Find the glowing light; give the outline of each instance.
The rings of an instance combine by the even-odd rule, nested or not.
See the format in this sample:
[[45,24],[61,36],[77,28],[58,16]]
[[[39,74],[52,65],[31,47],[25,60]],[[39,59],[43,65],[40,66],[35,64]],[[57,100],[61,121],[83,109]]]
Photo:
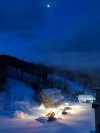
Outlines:
[[47,4],[47,8],[50,8],[50,6],[51,5]]
[[40,109],[44,110],[45,108],[43,104],[41,104],[39,108]]
[[16,111],[15,113],[15,117],[18,119],[25,119],[26,115],[22,112],[20,111]]

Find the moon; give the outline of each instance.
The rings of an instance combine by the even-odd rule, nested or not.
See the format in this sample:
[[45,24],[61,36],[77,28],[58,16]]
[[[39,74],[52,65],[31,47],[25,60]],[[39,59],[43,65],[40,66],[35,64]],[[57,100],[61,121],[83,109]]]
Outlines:
[[47,8],[50,8],[50,4],[47,4]]

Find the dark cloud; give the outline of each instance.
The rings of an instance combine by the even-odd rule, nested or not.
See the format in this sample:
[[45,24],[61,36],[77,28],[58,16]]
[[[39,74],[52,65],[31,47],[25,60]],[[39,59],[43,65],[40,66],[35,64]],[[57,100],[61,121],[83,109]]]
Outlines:
[[98,17],[94,17],[94,20],[92,19],[84,21],[81,22],[75,25],[64,34],[63,37],[58,38],[60,39],[55,39],[51,41],[47,41],[47,42],[40,45],[37,45],[36,48],[37,52],[44,52],[42,51],[49,53],[55,52],[56,53],[73,52],[88,52],[93,51],[100,50],[100,16],[96,16]]
[[[35,33],[37,31],[41,29],[45,26],[46,22],[46,19],[48,15],[48,11],[45,5],[41,4],[43,3],[43,0],[2,0],[4,1],[0,1],[0,30],[3,31],[7,31],[16,33],[23,36],[26,34],[28,34],[29,37],[29,33],[34,35]],[[36,36],[32,36],[34,37]]]
[[94,12],[94,15],[93,13],[89,14],[92,15],[88,17],[84,20],[83,20],[79,23],[75,24],[72,28],[68,29],[64,35],[58,39],[55,39],[51,41],[47,41],[47,42],[42,44],[36,45],[35,50],[36,53],[40,55],[43,54],[43,58],[45,63],[55,65],[72,69],[79,70],[85,69],[91,70],[95,69],[99,66],[100,66],[100,28],[100,10],[96,9]]
[[[9,54],[25,60],[38,62],[70,68],[75,69],[84,68],[82,69],[87,69],[95,67],[100,66],[100,61],[99,63],[100,57],[100,1],[96,1],[92,0],[87,2],[87,0],[82,1],[78,0],[72,0],[68,1],[64,0],[50,0],[51,4],[55,1],[60,3],[58,7],[57,6],[55,11],[52,17],[52,10],[47,10],[46,4],[50,1],[46,0],[2,0],[0,3],[0,34],[1,38],[0,39],[0,44],[3,44],[0,48],[0,54]],[[49,17],[53,19],[46,25]],[[21,39],[22,37],[31,41],[28,41]],[[52,40],[49,38],[53,38],[53,36],[58,37]],[[36,40],[31,40],[36,37]],[[54,4],[50,9],[55,6]],[[67,31],[64,34],[63,31]],[[67,30],[62,30],[64,28]],[[49,40],[45,42],[44,40]],[[19,37],[16,36],[21,36]]]

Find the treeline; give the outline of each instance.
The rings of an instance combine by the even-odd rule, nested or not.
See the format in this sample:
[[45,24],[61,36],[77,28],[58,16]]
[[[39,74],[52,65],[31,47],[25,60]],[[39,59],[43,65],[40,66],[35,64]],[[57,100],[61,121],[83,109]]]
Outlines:
[[3,55],[1,55],[0,58],[0,91],[7,91],[7,89],[5,85],[8,77],[13,79],[18,80],[25,83],[26,85],[31,87],[31,88],[35,90],[36,94],[37,93],[42,89],[47,88],[56,88],[60,89],[64,92],[65,92],[69,93],[69,89],[67,85],[66,79],[68,79],[75,82],[82,84],[83,84],[85,89],[90,89],[94,90],[96,85],[99,83],[100,79],[94,76],[89,75],[84,73],[75,72],[68,70],[62,70],[56,67],[47,66],[42,64],[37,65],[37,64],[26,62],[22,60],[18,59],[14,57]]
[[[35,90],[36,94],[37,93],[42,89],[47,88],[56,88],[64,90],[67,90],[66,79],[65,80],[63,76],[62,80],[61,77],[58,72],[58,69],[54,67],[48,67],[42,64],[37,65],[33,63],[29,63],[18,59],[10,56],[7,56],[3,55],[5,56],[0,56],[1,65],[0,68],[0,91],[4,91],[7,90],[6,86],[7,78],[11,78],[25,83],[26,85],[31,87],[31,88]],[[56,79],[54,75],[56,75],[57,78]]]

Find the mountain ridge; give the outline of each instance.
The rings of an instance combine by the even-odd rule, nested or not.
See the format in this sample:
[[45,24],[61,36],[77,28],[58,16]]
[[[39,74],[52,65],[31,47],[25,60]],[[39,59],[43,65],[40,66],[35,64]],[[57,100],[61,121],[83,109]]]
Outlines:
[[[47,66],[43,64],[37,64],[24,61],[15,57],[14,57],[7,55],[0,55],[0,83],[1,85],[0,90],[4,90],[5,89],[1,87],[6,83],[6,81],[8,77],[13,79],[18,80],[25,83],[27,85],[35,89],[36,93],[37,92],[41,89],[47,88],[51,88],[55,87],[63,90],[64,92],[66,89],[68,93],[68,88],[66,84],[66,79],[69,80],[79,83],[84,85],[84,87],[92,89],[96,86],[96,82],[98,82],[99,84],[100,79],[95,77],[92,77],[86,73],[80,73],[74,72],[70,70],[65,69],[61,69],[56,67],[51,66]],[[53,78],[55,74],[58,78],[57,80]],[[60,79],[62,78],[63,80]]]

